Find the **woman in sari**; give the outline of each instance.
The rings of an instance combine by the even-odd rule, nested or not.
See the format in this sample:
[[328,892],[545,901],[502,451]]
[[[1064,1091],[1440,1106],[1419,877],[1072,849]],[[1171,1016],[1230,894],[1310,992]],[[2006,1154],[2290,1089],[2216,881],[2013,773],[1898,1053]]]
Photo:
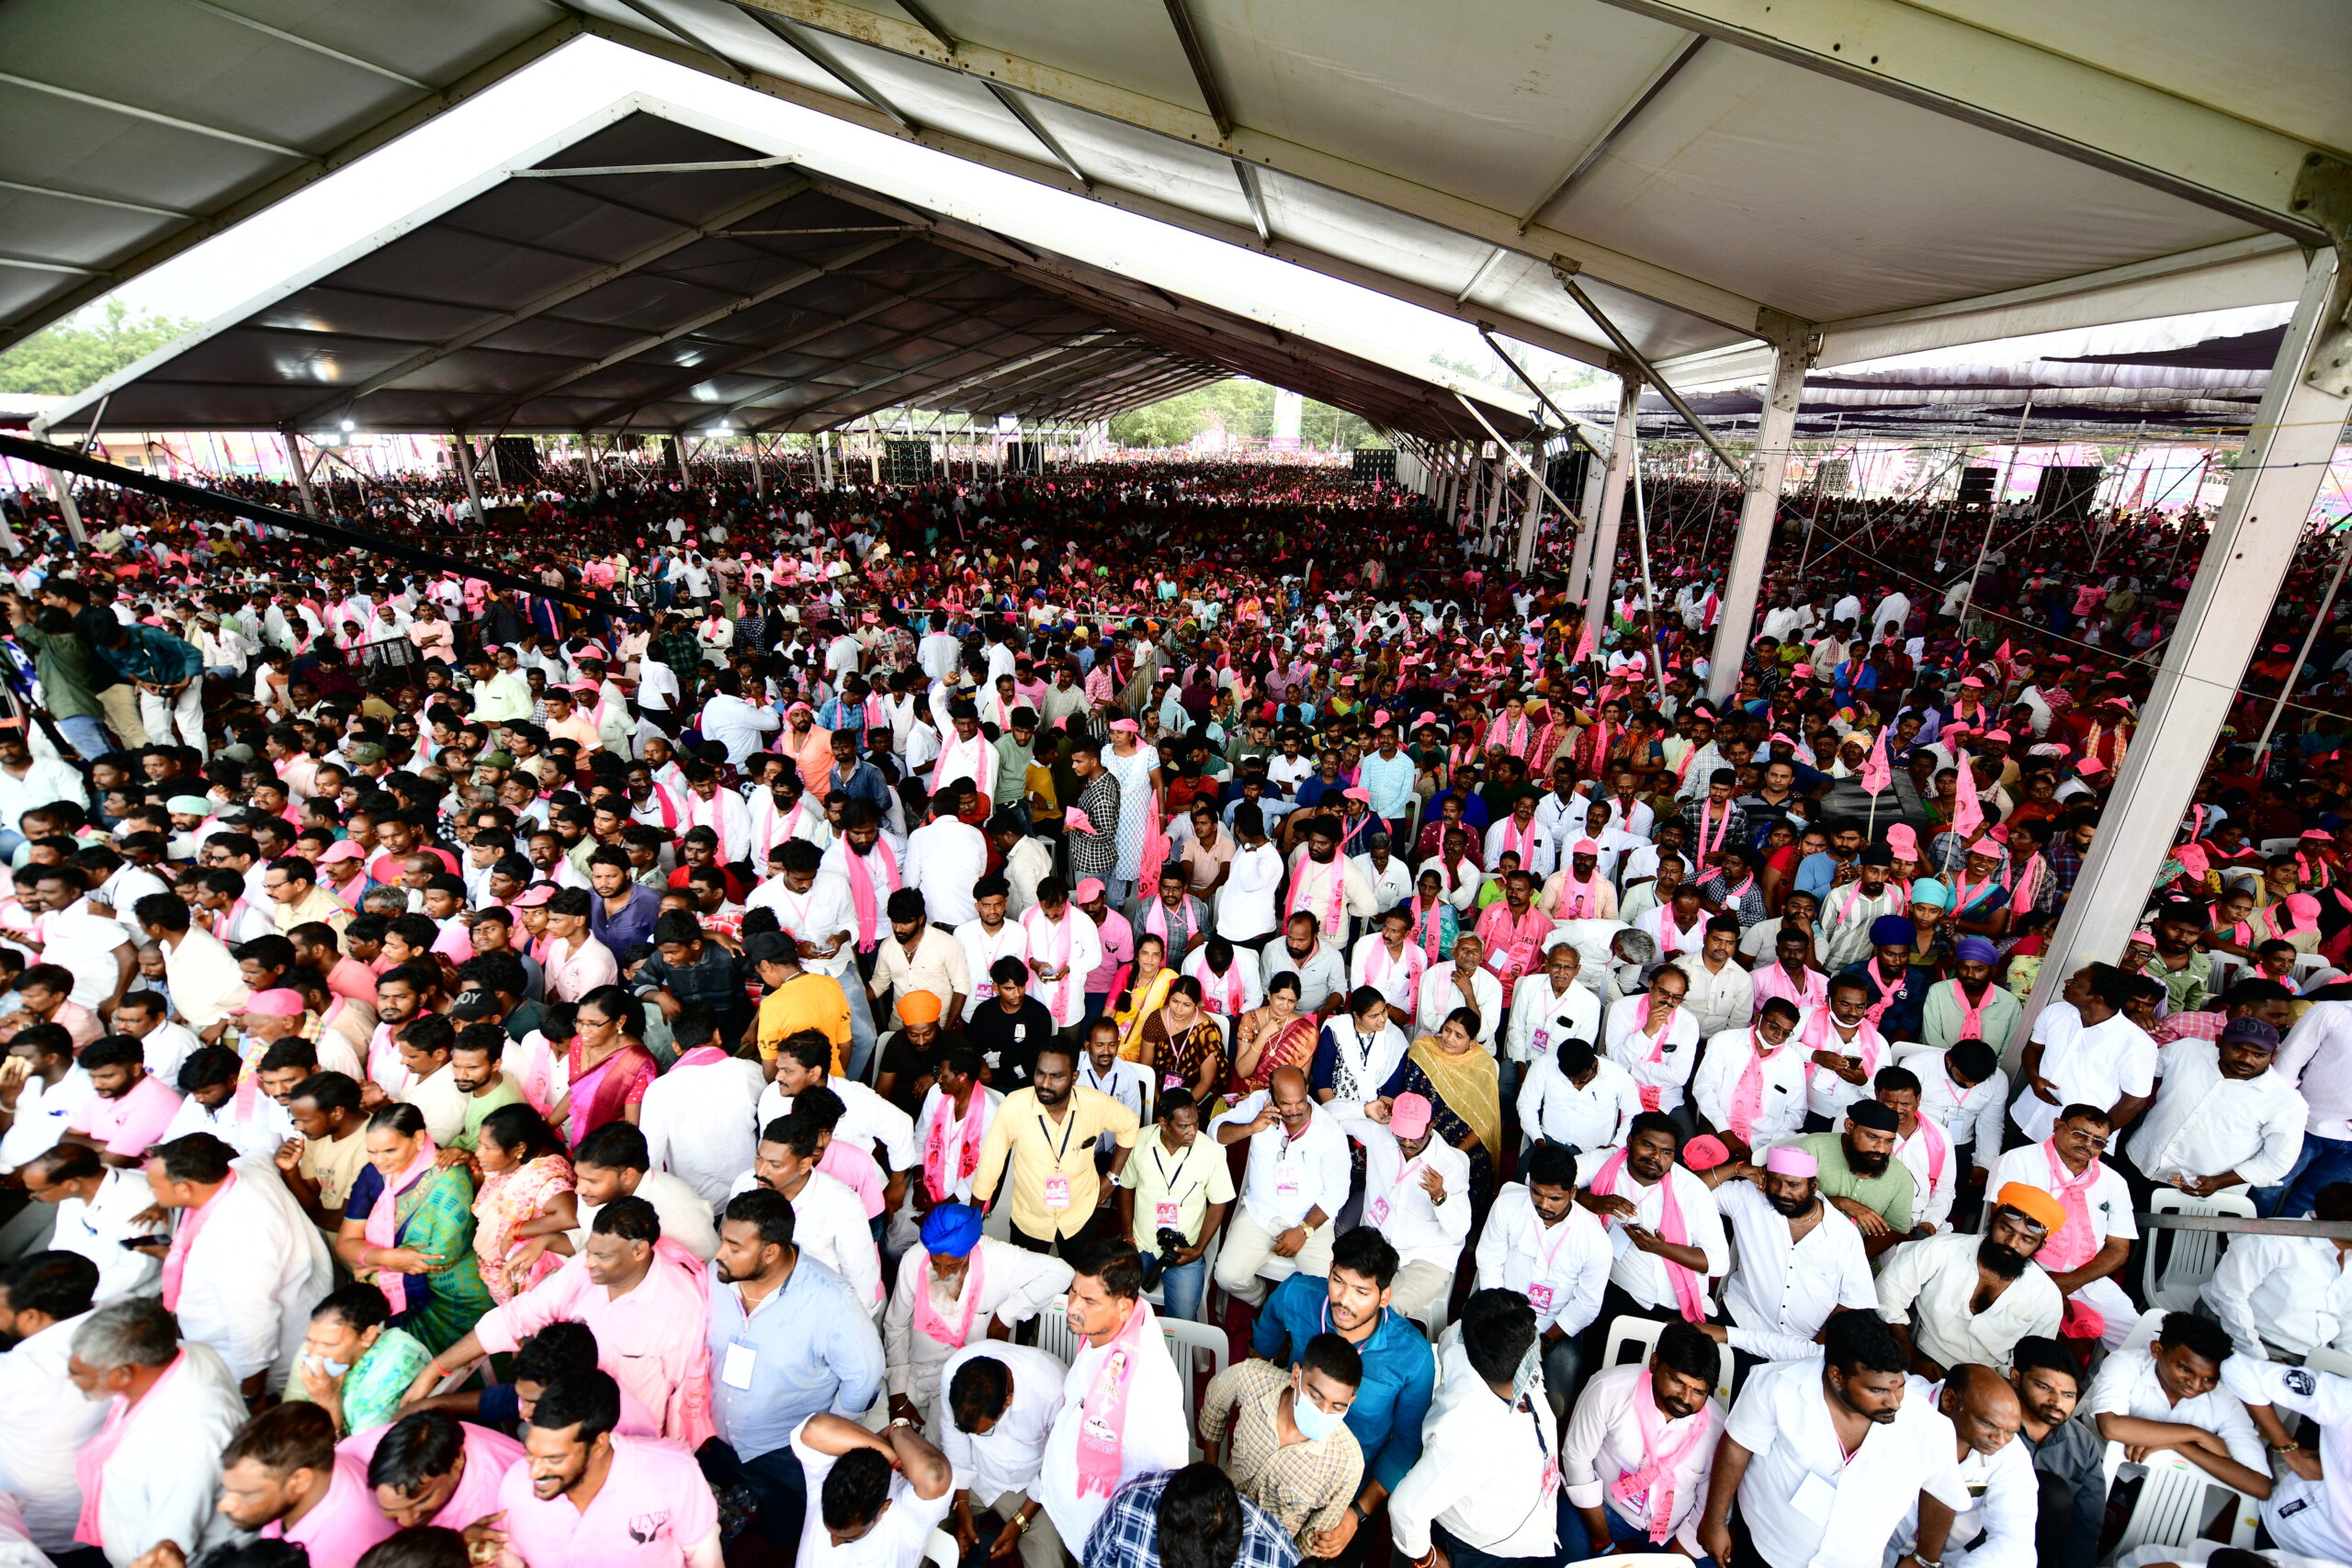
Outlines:
[[494,1303],[481,1278],[473,1253],[472,1180],[463,1163],[443,1165],[419,1110],[408,1103],[380,1107],[370,1118],[366,1136],[368,1161],[353,1181],[334,1249],[345,1266],[363,1280],[371,1277],[390,1305],[391,1325],[405,1329],[435,1355],[458,1341]]
[[1297,1011],[1303,987],[1296,974],[1286,971],[1276,975],[1266,987],[1263,1005],[1242,1016],[1237,1026],[1234,1073],[1237,1097],[1268,1088],[1272,1075],[1283,1066],[1295,1066],[1304,1071],[1312,1064],[1320,1020]]
[[1475,1210],[1482,1213],[1495,1193],[1495,1159],[1502,1132],[1497,1060],[1476,1042],[1481,1020],[1472,1009],[1458,1008],[1449,1014],[1436,1035],[1417,1038],[1384,1093],[1416,1092],[1432,1103],[1432,1132],[1469,1156],[1471,1166],[1471,1199]]
[[1155,1072],[1160,1089],[1184,1086],[1204,1108],[1211,1104],[1225,1074],[1224,1034],[1216,1019],[1203,1008],[1199,981],[1185,975],[1171,981],[1160,1008],[1145,1019],[1138,1031],[1144,1050],[1140,1059]]
[[555,1237],[578,1226],[572,1167],[555,1132],[527,1104],[508,1104],[490,1113],[481,1126],[475,1156],[483,1179],[473,1206],[477,1225],[474,1247],[482,1280],[495,1302],[502,1305],[562,1266],[563,1255],[548,1251]]
[[1134,964],[1125,990],[1113,1014],[1121,1032],[1121,1060],[1144,1061],[1140,1025],[1148,1018],[1158,1013],[1178,975],[1166,964],[1166,943],[1159,935],[1140,934],[1136,941]]
[[1417,896],[1410,907],[1413,923],[1409,940],[1422,949],[1430,969],[1450,962],[1460,931],[1460,919],[1452,902],[1445,896],[1445,878],[1437,869],[1424,869],[1417,879]]
[[403,1394],[431,1359],[432,1352],[406,1330],[390,1325],[390,1308],[379,1288],[355,1281],[333,1292],[314,1310],[285,1398],[315,1402],[334,1420],[337,1436],[353,1435],[389,1424],[398,1416]]
[[599,1126],[618,1119],[638,1122],[643,1094],[660,1072],[656,1059],[642,1043],[643,1005],[618,986],[607,986],[588,993],[577,1005],[575,1032],[565,1057],[567,1090],[549,1116],[550,1122],[562,1125],[572,1149]]

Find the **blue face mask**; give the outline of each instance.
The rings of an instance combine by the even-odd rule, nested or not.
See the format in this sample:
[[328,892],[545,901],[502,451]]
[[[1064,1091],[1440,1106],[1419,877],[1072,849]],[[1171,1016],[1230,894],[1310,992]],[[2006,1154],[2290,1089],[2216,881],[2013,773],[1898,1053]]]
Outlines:
[[1344,1414],[1332,1414],[1320,1409],[1303,1390],[1296,1390],[1295,1385],[1293,1418],[1301,1434],[1309,1441],[1317,1441],[1334,1433],[1344,1423]]

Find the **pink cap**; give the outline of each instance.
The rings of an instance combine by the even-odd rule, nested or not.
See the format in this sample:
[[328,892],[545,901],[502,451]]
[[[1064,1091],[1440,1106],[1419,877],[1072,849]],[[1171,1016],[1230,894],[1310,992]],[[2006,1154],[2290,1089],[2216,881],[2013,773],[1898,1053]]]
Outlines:
[[1072,897],[1074,901],[1082,905],[1090,903],[1105,896],[1107,890],[1102,879],[1090,876],[1080,880],[1073,890]]
[[1571,855],[1589,855],[1598,856],[1601,850],[1597,841],[1589,838],[1577,840],[1571,847]]
[[1693,1171],[1704,1171],[1722,1166],[1729,1160],[1729,1151],[1720,1139],[1711,1134],[1700,1134],[1690,1139],[1684,1145],[1681,1157],[1686,1168]]
[[1818,1160],[1814,1155],[1792,1144],[1773,1147],[1766,1156],[1765,1169],[1772,1174],[1812,1179],[1818,1175]]
[[365,852],[357,844],[346,840],[334,842],[321,856],[318,864],[329,864],[365,858]]
[[508,907],[512,908],[530,908],[543,907],[548,903],[557,889],[552,883],[537,883],[527,887],[511,900]]
[[1983,689],[1986,683],[1981,679],[1974,676],[1967,676],[1962,678],[1959,683],[1963,688],[1971,688]]
[[307,1010],[301,994],[290,988],[277,987],[261,991],[249,997],[242,1010],[250,1015],[288,1018],[301,1016]]
[[2076,766],[2077,772],[2086,776],[2094,776],[2108,771],[2107,764],[2095,756],[2086,756]]
[[2152,948],[2155,946],[2155,939],[2152,932],[2143,930],[2136,930],[2131,933],[2129,940],[2130,945],[2139,945]]
[[1968,846],[1968,852],[1998,859],[2006,852],[2005,846],[1988,834],[1981,837]]
[[2013,739],[2010,733],[2005,729],[1997,728],[1985,731],[1984,737],[1984,740],[1999,743],[2007,743]]
[[1428,1134],[1432,1115],[1432,1108],[1429,1099],[1418,1093],[1407,1092],[1396,1096],[1392,1103],[1389,1124],[1392,1132],[1401,1139],[1418,1139]]
[[1349,788],[1342,792],[1343,798],[1370,804],[1369,791],[1360,786]]
[[1815,673],[1814,668],[1808,663],[1801,662],[1792,667],[1790,674],[1800,679],[1811,679]]
[[1898,823],[1890,826],[1887,831],[1888,847],[1896,857],[1906,861],[1919,860],[1918,845],[1915,830],[1905,824]]

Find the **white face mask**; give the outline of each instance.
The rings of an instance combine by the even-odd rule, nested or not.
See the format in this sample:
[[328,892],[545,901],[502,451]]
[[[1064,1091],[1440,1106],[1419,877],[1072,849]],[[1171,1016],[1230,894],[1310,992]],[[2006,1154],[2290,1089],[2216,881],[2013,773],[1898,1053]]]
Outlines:
[[1333,1414],[1317,1407],[1304,1388],[1295,1383],[1293,1419],[1302,1435],[1309,1441],[1318,1441],[1335,1431],[1344,1423],[1344,1414]]

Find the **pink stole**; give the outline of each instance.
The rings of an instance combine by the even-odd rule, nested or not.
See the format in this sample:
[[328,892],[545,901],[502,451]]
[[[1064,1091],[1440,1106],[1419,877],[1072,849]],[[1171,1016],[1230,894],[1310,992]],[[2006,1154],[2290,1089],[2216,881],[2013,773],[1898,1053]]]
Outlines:
[[[74,1535],[76,1540],[94,1547],[104,1547],[101,1519],[104,1467],[123,1440],[137,1408],[119,1397],[100,1430],[84,1445],[74,1457],[74,1468],[82,1503]],[[183,1370],[187,1359],[183,1348],[150,1388],[146,1398],[153,1398]]]
[[[858,946],[860,951],[870,951],[876,943],[879,914],[872,879],[864,863],[865,859],[851,849],[846,855],[851,874],[847,877],[858,926]],[[899,868],[887,840],[877,836],[872,852],[882,857],[888,886],[894,893],[901,886]]]
[[[397,1196],[432,1172],[438,1150],[429,1133],[421,1135],[418,1154],[398,1177],[387,1181],[365,1221],[365,1240],[371,1250],[396,1247],[397,1227]],[[379,1269],[374,1279],[396,1318],[406,1309],[406,1287],[404,1275]]]
[[212,1197],[203,1204],[185,1213],[170,1245],[162,1268],[162,1294],[166,1310],[175,1311],[181,1295],[187,1261],[198,1237],[216,1212],[216,1206],[232,1190],[240,1178],[233,1168]]
[[935,1203],[952,1201],[956,1180],[971,1176],[977,1169],[984,1131],[984,1116],[978,1113],[985,1103],[985,1089],[976,1086],[962,1119],[957,1137],[958,1150],[953,1173],[949,1170],[946,1127],[954,1100],[943,1090],[941,1110],[933,1118],[926,1139],[922,1163],[923,1179]]
[[1670,1532],[1676,1510],[1672,1475],[1677,1465],[1694,1446],[1713,1435],[1715,1419],[1712,1404],[1704,1406],[1689,1421],[1686,1432],[1669,1447],[1659,1447],[1668,1424],[1657,1405],[1652,1372],[1645,1367],[1637,1380],[1633,1397],[1645,1457],[1640,1467],[1619,1476],[1610,1486],[1610,1497],[1622,1512],[1645,1520],[1652,1544],[1664,1543]]
[[[1705,1304],[1700,1277],[1693,1271],[1668,1259],[1661,1259],[1675,1294],[1680,1314],[1693,1325],[1705,1320]],[[1690,1246],[1689,1226],[1672,1180],[1671,1167],[1660,1184],[1662,1210],[1658,1234],[1665,1241],[1677,1246]],[[1625,1167],[1627,1151],[1621,1146],[1602,1163],[1589,1188],[1595,1195],[1608,1196],[1615,1194],[1618,1178]]]
[[1075,1456],[1078,1496],[1110,1496],[1120,1482],[1124,1437],[1137,1357],[1160,1353],[1156,1344],[1147,1348],[1145,1335],[1154,1317],[1148,1303],[1138,1299],[1110,1345],[1090,1389],[1082,1398]]
[[1960,1039],[1984,1039],[1980,1019],[1993,994],[1993,984],[1987,981],[1984,1001],[1972,1005],[1969,1001],[1962,983],[1957,978],[1951,982],[1952,998],[1963,1013]]
[[[1343,930],[1341,919],[1344,887],[1344,861],[1335,851],[1333,859],[1329,863],[1331,877],[1328,915],[1323,917],[1317,936],[1329,935]],[[1314,861],[1311,853],[1302,861],[1298,873],[1293,877],[1293,885],[1284,912],[1286,922],[1289,916],[1298,913],[1306,900],[1307,866],[1324,863]]]
[[[1742,1068],[1728,1111],[1729,1129],[1744,1143],[1752,1143],[1751,1130],[1761,1108],[1763,1083],[1763,1063],[1767,1056],[1757,1049],[1758,1043],[1752,1029],[1748,1058]],[[1776,1058],[1786,1044],[1768,1055]]]
[[938,1314],[931,1303],[932,1269],[927,1258],[916,1284],[912,1323],[914,1329],[952,1349],[962,1349],[968,1342],[983,1282],[985,1242],[976,1243],[969,1256],[961,1296],[961,1321],[952,1328]]

